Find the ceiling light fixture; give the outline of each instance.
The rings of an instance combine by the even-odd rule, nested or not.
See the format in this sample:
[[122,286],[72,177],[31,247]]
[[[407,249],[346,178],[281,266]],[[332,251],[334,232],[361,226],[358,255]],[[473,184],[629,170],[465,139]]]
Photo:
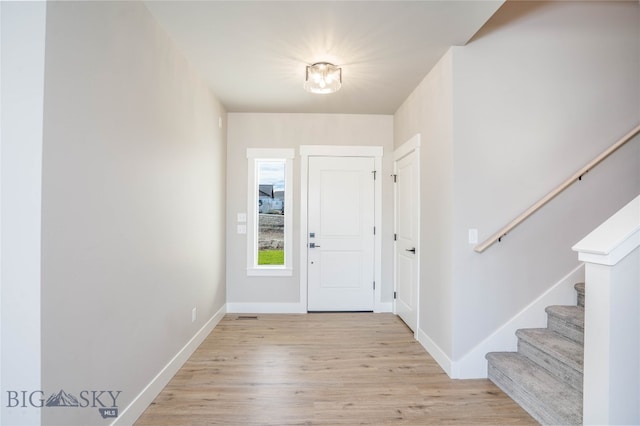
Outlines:
[[312,93],[323,94],[333,93],[339,90],[342,85],[342,69],[330,63],[324,62],[320,62],[306,67],[306,73],[304,85],[305,90]]

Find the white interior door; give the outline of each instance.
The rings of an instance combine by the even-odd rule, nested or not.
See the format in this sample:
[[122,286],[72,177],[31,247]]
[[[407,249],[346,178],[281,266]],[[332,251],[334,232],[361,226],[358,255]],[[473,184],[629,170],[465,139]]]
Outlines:
[[417,328],[418,301],[419,265],[420,254],[418,249],[420,200],[419,195],[419,156],[417,150],[413,150],[396,160],[394,164],[395,170],[395,207],[396,228],[395,261],[395,281],[396,295],[395,304],[396,314],[415,332]]
[[307,239],[308,305],[308,311],[372,311],[374,306],[374,173],[375,162],[373,157],[309,157],[308,180],[308,235]]

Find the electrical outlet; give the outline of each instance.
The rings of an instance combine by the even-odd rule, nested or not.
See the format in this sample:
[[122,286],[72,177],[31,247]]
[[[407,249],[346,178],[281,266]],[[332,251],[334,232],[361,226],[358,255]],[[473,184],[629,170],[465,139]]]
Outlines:
[[195,306],[192,310],[192,322],[195,322],[196,320],[197,313],[197,309]]

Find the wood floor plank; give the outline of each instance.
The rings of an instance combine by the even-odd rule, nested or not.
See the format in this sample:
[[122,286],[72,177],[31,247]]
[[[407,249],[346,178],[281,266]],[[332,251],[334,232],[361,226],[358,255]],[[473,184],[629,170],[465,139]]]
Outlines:
[[240,315],[226,315],[223,319],[138,420],[135,426],[192,425],[374,425],[393,424],[416,425],[439,424],[538,424],[489,380],[451,380],[414,338],[412,334],[399,318],[391,314],[331,313],[299,315],[258,315],[256,319],[242,319]]

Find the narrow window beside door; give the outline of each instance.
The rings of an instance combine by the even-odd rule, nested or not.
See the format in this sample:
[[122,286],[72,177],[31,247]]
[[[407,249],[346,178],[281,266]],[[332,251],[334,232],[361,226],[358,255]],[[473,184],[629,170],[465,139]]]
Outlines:
[[248,196],[247,251],[247,275],[292,275],[291,260],[291,183],[293,150],[285,149],[247,149],[248,165]]
[[283,266],[285,262],[284,241],[284,223],[285,213],[284,208],[286,160],[279,159],[271,160],[256,160],[256,188],[258,196],[257,257],[257,265],[278,265]]

